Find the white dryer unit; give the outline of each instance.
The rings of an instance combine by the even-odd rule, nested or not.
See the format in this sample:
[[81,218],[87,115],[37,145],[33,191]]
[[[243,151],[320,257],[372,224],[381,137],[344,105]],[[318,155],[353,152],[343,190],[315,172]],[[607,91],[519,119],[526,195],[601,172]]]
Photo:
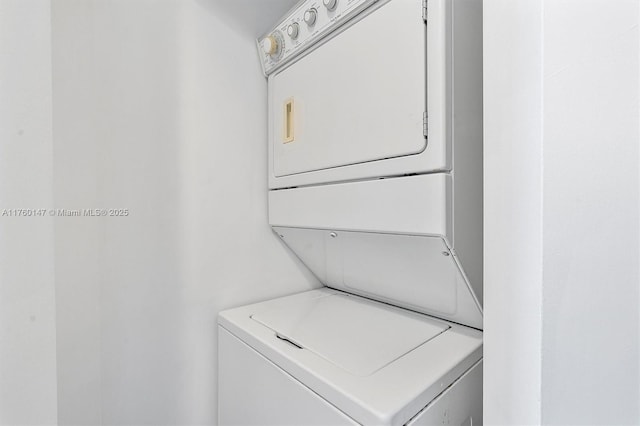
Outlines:
[[[476,101],[481,97],[482,61],[481,34],[476,34],[478,27],[478,1],[422,0],[403,1],[339,0],[331,12],[317,1],[302,2],[266,36],[258,41],[265,47],[261,59],[269,80],[269,188],[283,188],[330,182],[422,173],[451,172],[454,165],[454,149],[464,151],[466,156],[481,154],[481,136],[477,132],[482,116],[482,105]],[[304,22],[304,16],[313,10],[317,17],[312,27]],[[293,25],[297,29],[295,39],[287,35]]]
[[219,424],[302,425],[362,424],[373,425],[482,424],[482,0],[302,0],[270,31],[258,40],[261,61],[269,85],[269,222],[276,234],[326,286],[321,289],[221,312],[219,319]]
[[[439,38],[444,36],[426,28],[422,19],[420,2],[394,1],[384,5],[331,39],[325,41],[322,47],[269,74],[270,140],[272,169],[270,188],[286,187],[346,179],[356,179],[385,175],[449,170],[451,166],[448,139],[446,97],[447,89],[445,76],[447,53]],[[447,12],[435,1],[429,13],[436,17]],[[440,65],[427,75],[427,48],[430,60]],[[285,43],[296,43],[285,36]],[[427,93],[428,78],[431,84]]]

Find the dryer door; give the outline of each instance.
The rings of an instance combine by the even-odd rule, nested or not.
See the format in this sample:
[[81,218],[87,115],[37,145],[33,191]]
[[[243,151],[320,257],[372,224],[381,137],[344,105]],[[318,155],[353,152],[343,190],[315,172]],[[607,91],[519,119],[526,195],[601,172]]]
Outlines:
[[[443,132],[426,137],[424,123],[427,106],[427,27],[422,18],[422,0],[391,0],[309,53],[269,78],[271,161],[271,188],[387,175],[395,173],[386,162],[394,159],[421,156],[420,164],[398,167],[399,174],[446,170],[450,168],[446,139]],[[435,69],[433,77],[443,80],[435,89],[434,99],[439,101],[439,115],[446,112],[446,82],[443,71]],[[446,69],[445,60],[434,58],[438,67]],[[434,36],[434,41],[443,45],[443,37]]]

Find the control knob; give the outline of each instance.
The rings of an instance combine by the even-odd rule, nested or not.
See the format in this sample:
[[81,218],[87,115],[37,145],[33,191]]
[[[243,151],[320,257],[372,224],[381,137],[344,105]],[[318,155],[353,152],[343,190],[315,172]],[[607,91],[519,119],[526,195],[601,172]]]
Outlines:
[[266,54],[273,55],[278,52],[278,43],[276,38],[272,35],[268,36],[268,37],[264,38],[262,42],[262,46],[263,50]]
[[313,26],[315,24],[317,16],[317,12],[315,8],[312,8],[307,10],[304,14],[304,19],[305,23],[309,26]]
[[337,7],[337,4],[338,0],[323,0],[323,3],[327,10],[332,11]]
[[287,33],[291,39],[297,39],[297,38],[299,34],[299,27],[298,23],[293,23],[289,25],[287,29]]

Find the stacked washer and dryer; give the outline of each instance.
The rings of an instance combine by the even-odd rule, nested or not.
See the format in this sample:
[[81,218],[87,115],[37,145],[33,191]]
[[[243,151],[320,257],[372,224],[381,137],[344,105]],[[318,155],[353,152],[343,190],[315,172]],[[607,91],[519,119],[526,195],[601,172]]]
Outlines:
[[258,42],[263,69],[268,78],[269,140],[269,222],[276,234],[324,284],[323,288],[221,312],[219,319],[219,424],[224,425],[381,425],[482,424],[482,2],[476,0],[302,0]]

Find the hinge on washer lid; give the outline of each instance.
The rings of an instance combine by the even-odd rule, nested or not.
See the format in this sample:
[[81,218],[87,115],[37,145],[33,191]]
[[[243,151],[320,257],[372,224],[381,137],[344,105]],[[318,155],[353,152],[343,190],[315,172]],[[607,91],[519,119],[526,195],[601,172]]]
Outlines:
[[424,112],[423,115],[423,133],[425,138],[428,138],[428,117],[427,112]]
[[422,17],[424,22],[426,23],[427,21],[427,0],[422,0]]

